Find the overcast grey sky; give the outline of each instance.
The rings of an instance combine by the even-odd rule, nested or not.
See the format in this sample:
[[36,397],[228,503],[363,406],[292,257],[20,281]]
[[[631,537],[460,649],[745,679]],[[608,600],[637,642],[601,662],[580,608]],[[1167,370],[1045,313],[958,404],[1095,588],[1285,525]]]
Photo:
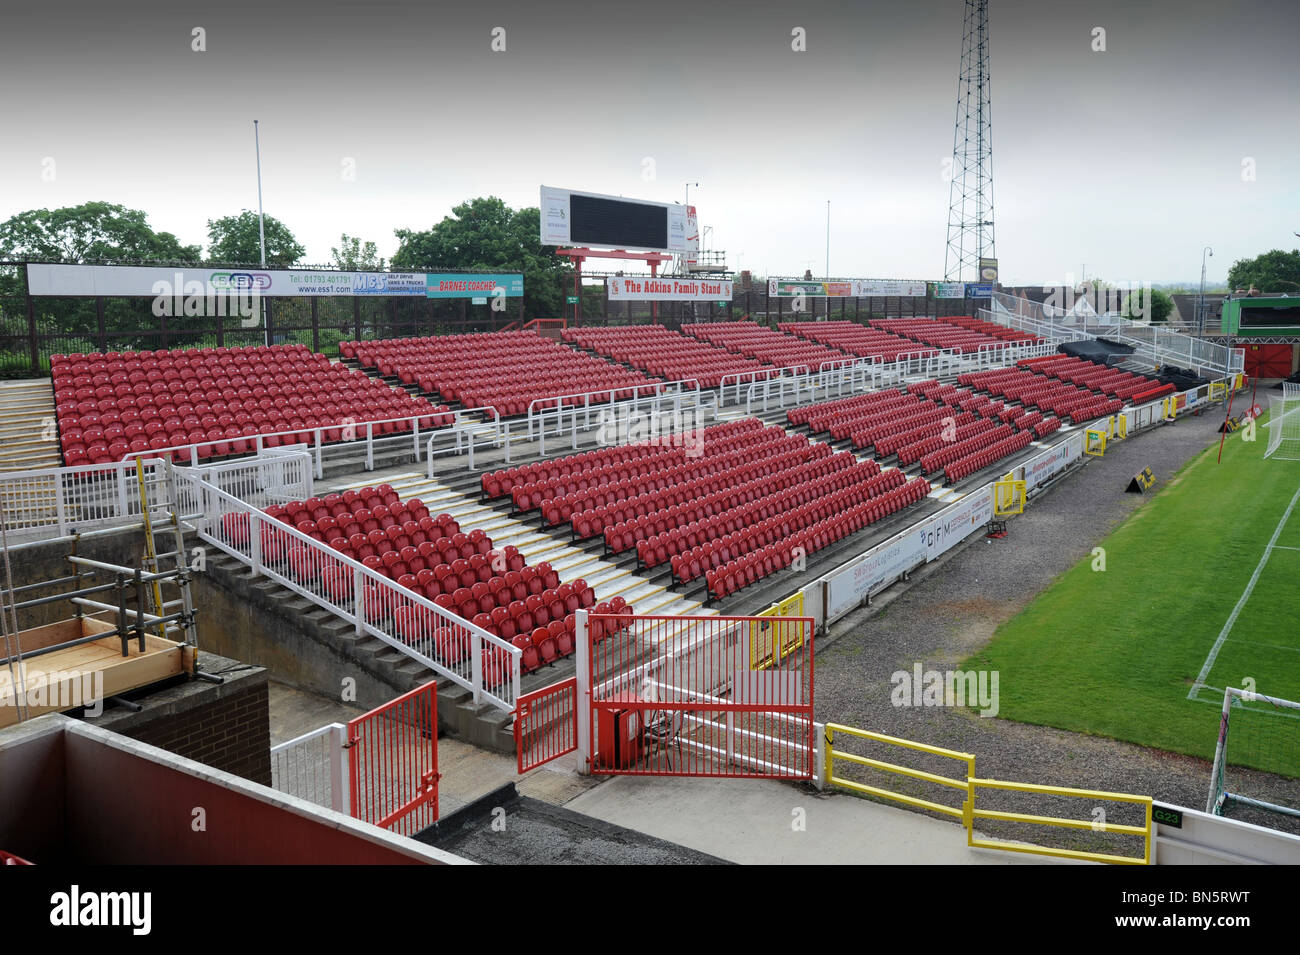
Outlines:
[[[154,227],[206,244],[205,220],[257,206],[252,119],[260,119],[265,209],[292,227],[314,262],[324,263],[342,231],[375,241],[390,256],[396,228],[428,228],[462,199],[493,193],[514,206],[537,205],[540,184],[669,201],[690,195],[732,266],[767,274],[823,273],[827,199],[831,200],[830,270],[838,276],[941,278],[949,188],[941,169],[951,154],[964,4],[959,0],[847,3],[661,2],[633,5],[568,2],[368,3],[81,3],[11,6],[0,34],[0,77],[8,94],[0,172],[0,214],[107,199],[147,211]],[[1210,280],[1223,279],[1231,260],[1300,241],[1300,3],[1257,0],[1095,0],[1088,2],[994,0],[990,5],[994,188],[998,254],[1004,284],[1058,282],[1082,269],[1115,282],[1196,280],[1204,244],[1214,246]],[[807,30],[807,52],[791,51],[791,29]],[[505,28],[506,52],[491,51],[492,28]],[[1094,26],[1106,29],[1106,52],[1092,52]],[[206,52],[191,50],[194,27],[206,30]],[[41,179],[45,158],[54,159],[54,181]],[[1245,159],[1254,160],[1254,181],[1242,179]]]

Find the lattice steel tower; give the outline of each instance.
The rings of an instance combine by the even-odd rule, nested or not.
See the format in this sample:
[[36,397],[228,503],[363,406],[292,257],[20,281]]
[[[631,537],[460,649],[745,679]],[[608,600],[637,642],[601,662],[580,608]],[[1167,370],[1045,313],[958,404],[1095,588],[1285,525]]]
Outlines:
[[959,77],[945,263],[945,279],[950,281],[979,280],[979,258],[995,256],[991,162],[991,125],[988,41],[988,0],[966,0],[962,58]]

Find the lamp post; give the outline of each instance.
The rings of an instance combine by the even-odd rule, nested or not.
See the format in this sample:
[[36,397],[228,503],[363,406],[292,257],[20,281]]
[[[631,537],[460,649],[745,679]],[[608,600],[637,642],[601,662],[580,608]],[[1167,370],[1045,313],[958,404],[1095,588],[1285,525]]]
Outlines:
[[1204,334],[1204,325],[1205,305],[1204,301],[1206,274],[1206,260],[1207,256],[1212,257],[1213,252],[1211,247],[1207,246],[1203,248],[1202,265],[1198,303],[1198,315],[1197,328],[1198,334]]
[[[830,228],[830,210],[831,202],[828,198],[827,202],[826,225],[826,255],[825,278],[829,282],[829,250]],[[828,316],[829,314],[829,300],[828,302]]]
[[[260,141],[258,120],[254,119],[254,123],[259,213],[259,236],[260,264],[262,268],[266,267],[262,189],[260,170]],[[270,345],[268,324],[265,320],[265,305],[263,305],[264,325],[264,343],[268,346]]]
[[689,213],[689,190],[693,184],[697,189],[701,184],[697,182],[685,182],[686,197],[685,206],[686,204],[688,215]]

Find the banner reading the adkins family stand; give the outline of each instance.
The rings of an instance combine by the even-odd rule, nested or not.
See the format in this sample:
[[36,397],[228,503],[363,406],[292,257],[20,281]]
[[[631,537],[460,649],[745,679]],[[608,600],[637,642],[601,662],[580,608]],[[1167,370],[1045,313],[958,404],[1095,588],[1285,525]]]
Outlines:
[[729,280],[684,279],[680,278],[653,278],[641,276],[637,277],[607,277],[607,290],[610,301],[686,301],[731,300],[733,292],[733,282]]

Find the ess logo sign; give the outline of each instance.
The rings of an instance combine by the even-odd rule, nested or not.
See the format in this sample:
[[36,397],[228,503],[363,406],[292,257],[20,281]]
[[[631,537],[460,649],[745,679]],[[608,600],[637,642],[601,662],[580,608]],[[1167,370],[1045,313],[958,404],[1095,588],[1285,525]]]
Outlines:
[[209,281],[212,287],[216,289],[238,291],[262,291],[270,288],[272,281],[271,277],[268,273],[238,272],[215,272],[210,275]]

